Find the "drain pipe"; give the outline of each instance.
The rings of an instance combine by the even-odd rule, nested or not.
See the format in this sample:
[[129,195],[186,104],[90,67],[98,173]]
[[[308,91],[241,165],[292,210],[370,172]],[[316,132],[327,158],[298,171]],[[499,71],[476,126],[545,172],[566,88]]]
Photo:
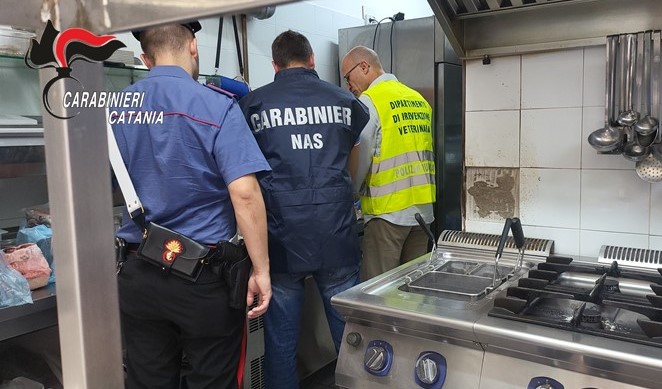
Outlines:
[[248,51],[247,28],[247,14],[241,14],[241,19],[242,41],[242,52],[244,68],[244,72],[243,76],[246,83],[250,84],[249,77],[249,70]]
[[[267,19],[273,16],[275,12],[275,6],[267,6],[250,11],[246,14],[241,14],[241,23],[242,47],[242,51],[241,55],[243,60],[243,72],[242,76],[246,83],[250,84],[249,79],[248,38],[247,40],[247,18],[249,15],[257,19],[262,20]],[[235,34],[236,37],[236,31]]]

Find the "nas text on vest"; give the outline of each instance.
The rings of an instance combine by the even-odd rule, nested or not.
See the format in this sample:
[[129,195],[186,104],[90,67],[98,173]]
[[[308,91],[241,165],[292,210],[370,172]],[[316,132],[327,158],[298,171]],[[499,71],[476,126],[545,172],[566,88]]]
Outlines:
[[292,149],[322,149],[324,145],[323,146],[322,134],[316,133],[311,136],[310,134],[291,134]]

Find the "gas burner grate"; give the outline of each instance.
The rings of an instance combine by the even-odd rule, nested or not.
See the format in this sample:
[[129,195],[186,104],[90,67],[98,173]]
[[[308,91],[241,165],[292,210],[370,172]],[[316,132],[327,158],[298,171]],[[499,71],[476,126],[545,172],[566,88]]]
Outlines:
[[[491,250],[496,250],[501,235],[468,232],[464,231],[450,230],[444,230],[440,236],[438,243],[440,245],[460,247],[475,248]],[[554,242],[551,240],[535,238],[525,238],[525,255],[548,257],[551,253],[553,248]],[[504,246],[504,252],[518,253],[513,237],[509,237]]]
[[662,268],[662,251],[656,250],[634,248],[604,245],[603,245],[600,250],[598,262],[603,263],[610,263],[614,261],[621,265],[656,269],[658,268]]

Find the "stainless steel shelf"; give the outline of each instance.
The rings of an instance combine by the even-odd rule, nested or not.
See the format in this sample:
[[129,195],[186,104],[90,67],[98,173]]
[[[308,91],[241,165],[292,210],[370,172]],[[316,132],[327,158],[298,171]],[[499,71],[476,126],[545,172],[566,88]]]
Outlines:
[[27,146],[44,146],[44,141],[43,137],[44,129],[41,127],[6,127],[0,126],[0,147]]
[[50,284],[32,292],[33,303],[3,308],[0,308],[0,341],[1,341],[57,325],[56,295],[55,288],[55,284]]

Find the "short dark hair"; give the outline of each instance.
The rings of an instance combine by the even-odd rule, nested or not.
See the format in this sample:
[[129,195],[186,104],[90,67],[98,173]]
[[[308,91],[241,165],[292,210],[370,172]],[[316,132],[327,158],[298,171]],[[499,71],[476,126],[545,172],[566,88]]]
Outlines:
[[289,30],[282,33],[276,37],[272,44],[272,58],[275,64],[282,68],[288,66],[294,62],[307,62],[313,54],[312,48],[308,40],[304,35],[294,31]]
[[190,40],[194,37],[194,33],[189,27],[178,24],[169,24],[148,29],[140,33],[140,39],[141,47],[144,53],[152,58],[158,53],[165,51],[176,53],[185,49]]

